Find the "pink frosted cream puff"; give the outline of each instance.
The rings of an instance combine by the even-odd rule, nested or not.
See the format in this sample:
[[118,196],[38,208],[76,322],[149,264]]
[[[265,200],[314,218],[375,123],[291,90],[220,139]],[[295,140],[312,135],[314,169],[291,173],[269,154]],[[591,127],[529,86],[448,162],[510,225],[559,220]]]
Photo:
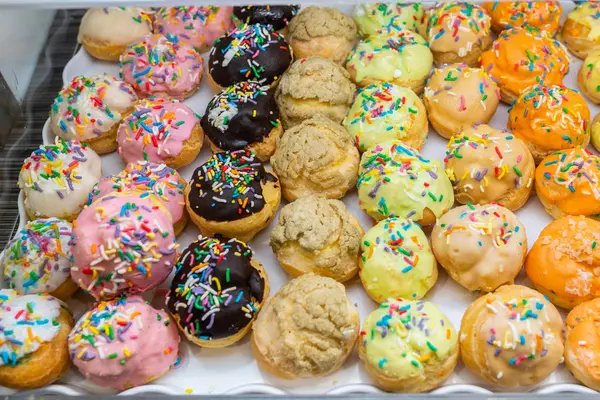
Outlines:
[[98,300],[117,296],[122,293],[140,293],[155,287],[164,281],[174,267],[178,245],[175,240],[171,215],[159,200],[154,196],[146,196],[141,192],[129,192],[127,193],[113,193],[99,199],[86,208],[73,223],[73,234],[74,238],[72,247],[73,263],[71,270],[72,279]]
[[154,309],[139,296],[130,296],[100,303],[81,317],[70,334],[68,340],[69,353],[73,363],[86,378],[97,385],[123,390],[151,382],[178,365],[180,359],[178,353],[180,339],[175,325],[164,311]]
[[145,36],[141,41],[131,44],[120,57],[120,78],[132,86],[140,96],[147,97],[153,95],[159,95],[179,99],[183,99],[192,95],[198,89],[202,77],[204,61],[200,55],[191,45],[177,41],[172,41],[161,34]]
[[126,163],[138,162],[143,160],[158,163],[163,163],[172,168],[178,169],[194,161],[199,153],[203,143],[203,133],[200,127],[200,119],[190,108],[176,100],[167,100],[160,98],[151,98],[139,101],[134,107],[134,111],[125,118],[117,131],[117,150]]
[[164,7],[155,13],[154,28],[154,32],[165,35],[171,40],[175,38],[194,47],[200,53],[206,51],[211,47],[213,42],[228,31],[234,28],[233,22],[231,18],[232,14],[232,7],[227,6],[223,7],[207,6],[181,6],[177,7]]
[[174,170],[163,164],[157,164],[149,162],[138,162],[129,164],[123,171],[116,175],[108,176],[102,178],[89,195],[88,206],[96,200],[104,196],[114,192],[121,193],[133,191],[140,191],[152,195],[156,195],[171,214],[174,225],[174,232],[177,237],[185,228],[189,219],[185,204],[183,190],[186,184],[185,180]]

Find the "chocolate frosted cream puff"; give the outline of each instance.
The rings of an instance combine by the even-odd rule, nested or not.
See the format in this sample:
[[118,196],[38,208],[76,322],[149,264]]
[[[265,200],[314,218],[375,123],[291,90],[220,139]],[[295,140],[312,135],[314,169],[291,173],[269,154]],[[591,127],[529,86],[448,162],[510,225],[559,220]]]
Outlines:
[[211,99],[201,121],[201,127],[208,139],[213,152],[228,151],[247,149],[255,153],[261,161],[268,161],[274,152],[278,141],[283,131],[281,126],[279,110],[275,101],[274,92],[268,85],[262,85],[256,82],[240,82],[226,88]]
[[297,5],[246,5],[244,6],[234,6],[232,18],[234,23],[238,26],[242,24],[261,24],[269,26],[273,29],[285,35],[288,33],[288,25],[298,12],[301,6]]
[[166,301],[167,309],[187,339],[200,346],[215,348],[229,346],[240,340],[250,329],[263,303],[269,295],[269,280],[261,263],[253,257],[253,252],[246,244],[236,239],[200,237],[184,250],[177,263],[174,277]]
[[237,151],[218,153],[209,158],[207,162],[196,169],[184,192],[187,209],[193,222],[204,236],[212,237],[218,234],[238,239],[247,242],[272,221],[279,206],[281,197],[280,185],[277,176],[266,170],[263,164],[257,160],[255,154],[246,149]]

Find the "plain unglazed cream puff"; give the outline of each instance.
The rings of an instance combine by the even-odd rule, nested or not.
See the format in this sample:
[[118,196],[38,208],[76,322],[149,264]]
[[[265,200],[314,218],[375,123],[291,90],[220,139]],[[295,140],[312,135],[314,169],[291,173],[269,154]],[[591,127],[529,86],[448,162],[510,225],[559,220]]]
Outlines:
[[358,354],[365,368],[377,387],[385,391],[414,393],[428,391],[439,386],[450,376],[457,364],[459,353],[458,335],[451,321],[439,309],[435,304],[424,300],[415,301],[400,298],[388,300],[368,315],[363,324],[358,341]]
[[300,58],[312,56],[320,56],[329,59],[338,64],[343,64],[348,54],[356,42],[357,28],[352,18],[336,8],[330,7],[308,6],[300,11],[290,22],[288,27],[289,31],[288,38],[295,57]]
[[600,21],[598,18],[600,11],[600,5],[594,2],[588,2],[586,1],[579,4],[568,14],[563,26],[561,34],[562,40],[571,52],[580,58],[585,58],[592,52],[600,49]]
[[0,316],[2,323],[2,329],[0,336],[2,342],[0,364],[0,385],[20,390],[42,388],[62,378],[70,370],[71,362],[67,342],[67,338],[74,324],[71,313],[61,302],[52,296],[40,294],[19,296],[16,291],[9,289],[1,289],[0,294]]
[[586,147],[590,140],[590,110],[584,98],[576,91],[561,85],[536,85],[523,91],[509,110],[507,128],[517,137],[523,140],[529,148],[537,165],[545,157],[556,151],[578,147]]
[[325,376],[339,369],[353,350],[359,333],[360,323],[358,311],[346,294],[345,286],[331,278],[318,276],[310,273],[293,279],[282,286],[278,292],[266,302],[253,325],[251,341],[252,351],[258,365],[263,370],[279,378],[292,379]]
[[445,160],[446,172],[453,184],[455,199],[462,204],[472,203],[481,204],[498,203],[513,211],[523,206],[529,198],[534,186],[533,182],[535,171],[534,159],[524,141],[505,131],[501,131],[482,124],[465,130],[449,140]]
[[476,124],[489,122],[496,110],[500,101],[500,94],[497,85],[483,69],[477,68],[471,68],[464,64],[450,64],[434,70],[428,79],[424,90],[423,101],[425,105],[430,123],[438,134],[445,138],[449,138]]
[[281,190],[278,177],[267,169],[256,157],[256,155],[248,150],[237,150],[237,151],[217,153],[212,156],[195,170],[184,191],[186,207],[192,221],[204,236],[213,237],[218,234],[248,242],[252,238],[272,221],[278,209],[281,198]]
[[562,363],[563,353],[563,321],[558,311],[543,295],[528,287],[517,285],[501,286],[497,291],[478,298],[467,309],[462,319],[460,334],[460,350],[462,361],[471,371],[495,387],[516,388],[538,384],[550,375]]
[[[570,58],[564,45],[550,37],[544,32],[529,26],[519,28],[514,28],[503,31],[493,43],[492,48],[483,53],[480,60],[482,68],[497,82],[500,89],[501,100],[509,105],[518,97],[523,90],[540,82],[550,86],[562,84],[563,77],[569,72]],[[500,4],[509,4],[507,1]]]
[[[600,43],[599,45],[599,49],[591,52],[587,55],[580,68],[577,77],[578,86],[583,94],[594,104],[600,104]],[[600,4],[595,4],[596,6],[600,6]]]
[[270,244],[281,266],[292,276],[297,276],[311,272],[323,276],[328,276],[340,282],[348,281],[358,272],[361,241],[364,231],[357,219],[351,214],[343,202],[317,195],[310,195],[298,199],[283,207],[280,212],[277,224],[271,232]]
[[498,34],[503,30],[527,25],[534,28],[547,32],[550,36],[554,36],[560,28],[560,21],[562,13],[562,8],[559,1],[499,1],[495,2],[486,2],[482,5],[488,12],[492,19],[492,29]]
[[359,89],[352,105],[343,121],[343,125],[354,140],[357,148],[362,152],[382,141],[397,139],[418,150],[425,144],[428,133],[427,113],[423,102],[411,89],[386,82],[376,83]]
[[283,196],[289,201],[312,194],[320,194],[333,199],[341,198],[353,187],[357,180],[360,155],[354,144],[353,140],[342,126],[327,118],[320,116],[316,116],[298,125],[285,131],[271,160],[271,165],[280,179]]
[[600,350],[600,331],[598,327],[600,326],[600,297],[580,304],[572,309],[567,316],[565,326],[565,349],[564,356],[566,365],[570,371],[580,382],[596,391],[600,390],[600,366],[597,355]]
[[320,57],[310,57],[296,60],[282,77],[275,93],[275,98],[281,114],[281,119],[286,130],[317,114],[323,115],[337,123],[341,123],[354,99],[356,87],[351,81],[348,73],[344,68],[330,60]]
[[491,19],[487,12],[477,4],[453,2],[451,3],[440,3],[427,11],[428,22],[425,36],[433,53],[434,63],[438,66],[454,63],[463,63],[469,66],[478,66],[481,54],[490,47],[493,41],[491,30]]
[[543,229],[527,256],[525,267],[528,276],[538,290],[558,306],[566,309],[570,309],[577,305],[600,296],[600,249],[596,247],[600,238],[600,221],[581,216],[565,216],[554,221]]
[[392,216],[378,223],[365,234],[361,243],[362,254],[360,260],[360,268],[359,275],[366,292],[374,301],[381,303],[390,298],[422,299],[436,283],[438,276],[437,264],[426,236],[418,224],[409,219]]
[[600,172],[600,157],[585,149],[576,148],[554,153],[544,159],[536,169],[535,180],[536,194],[546,210],[552,217],[557,218],[567,215],[581,215],[598,219],[600,212],[600,192],[599,188]]
[[431,246],[436,259],[452,278],[462,286],[471,291],[479,291],[490,292],[504,284],[512,284],[520,272],[524,263],[528,248],[525,227],[514,214],[508,209],[496,204],[484,205],[473,205],[469,204],[451,210],[439,218],[431,234]]

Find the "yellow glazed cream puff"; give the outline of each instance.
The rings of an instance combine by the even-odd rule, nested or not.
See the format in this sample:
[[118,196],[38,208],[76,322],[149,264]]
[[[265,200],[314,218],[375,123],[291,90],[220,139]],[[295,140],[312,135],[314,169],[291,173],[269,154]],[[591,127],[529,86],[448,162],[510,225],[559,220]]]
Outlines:
[[561,85],[536,85],[522,92],[510,109],[507,127],[517,137],[523,140],[529,148],[537,164],[545,157],[555,151],[579,147],[586,147],[590,140],[590,111],[584,98],[576,91]]
[[358,27],[359,34],[364,37],[373,36],[373,35],[390,33],[396,30],[407,29],[424,35],[427,23],[425,8],[422,4],[418,3],[382,2],[375,3],[368,3],[358,4],[354,7],[352,15],[354,20]]
[[445,138],[449,138],[476,124],[489,122],[496,111],[500,100],[500,94],[497,85],[486,72],[479,68],[471,68],[464,64],[450,64],[434,70],[427,80],[423,97],[429,120],[438,134]]
[[432,303],[424,300],[412,301],[399,298],[386,301],[366,318],[363,324],[358,341],[358,354],[365,368],[377,387],[386,391],[415,393],[428,391],[440,385],[450,376],[457,364],[459,351],[458,336],[450,320]]
[[455,199],[460,203],[465,204],[469,203],[480,204],[498,203],[512,210],[517,210],[527,202],[533,188],[533,180],[535,172],[535,165],[532,155],[524,142],[508,132],[497,130],[487,125],[479,125],[472,128],[468,128],[459,135],[452,137],[448,143],[445,161],[446,172],[453,184]]
[[419,226],[409,219],[390,217],[381,221],[367,232],[361,243],[362,255],[360,259],[360,278],[367,293],[374,301],[381,303],[390,298],[400,297],[410,299],[421,299],[435,285],[438,275],[437,264],[426,236]]
[[251,347],[255,358],[260,368],[274,376],[285,379],[292,379],[325,376],[339,369],[354,348],[360,327],[358,311],[346,294],[344,285],[328,277],[322,277],[309,273],[296,278],[288,282],[272,297],[267,300],[252,328]]
[[399,217],[411,219],[421,225],[431,225],[444,213],[454,205],[454,195],[451,183],[440,161],[427,159],[420,155],[418,151],[409,147],[398,141],[387,141],[371,147],[362,155],[357,183],[359,200],[359,206],[373,218],[378,221],[393,215]]
[[527,252],[527,239],[524,225],[519,220],[510,210],[496,204],[486,205],[469,205],[454,208],[442,216],[437,222],[431,234],[431,243],[434,256],[452,278],[468,290],[490,292],[504,284],[512,284],[523,266]]
[[591,129],[591,142],[592,144],[596,150],[600,151],[600,113],[595,116],[595,117],[592,122]]
[[544,228],[527,256],[525,267],[528,276],[538,290],[558,306],[566,309],[570,309],[577,305],[600,296],[600,251],[597,247],[597,243],[600,239],[600,222],[583,216],[565,216],[553,222]]
[[474,373],[495,387],[515,388],[538,384],[550,375],[562,361],[563,353],[562,319],[556,308],[541,294],[524,286],[510,285],[501,287],[496,291],[479,298],[467,308],[462,320],[460,334],[460,352],[463,363]]
[[578,84],[580,89],[591,102],[595,104],[600,104],[600,45],[599,49],[591,52],[587,55],[579,70],[577,78]]
[[592,52],[596,50],[600,50],[600,20],[598,19],[600,15],[600,5],[594,2],[588,2],[586,1],[579,4],[568,14],[562,29],[561,35],[563,41],[572,53],[573,52],[578,58],[585,58]]
[[557,1],[500,1],[496,2],[487,2],[482,5],[488,12],[492,19],[492,29],[498,34],[503,30],[527,25],[534,28],[547,32],[550,36],[554,36],[560,27],[560,22],[562,11],[561,4]]

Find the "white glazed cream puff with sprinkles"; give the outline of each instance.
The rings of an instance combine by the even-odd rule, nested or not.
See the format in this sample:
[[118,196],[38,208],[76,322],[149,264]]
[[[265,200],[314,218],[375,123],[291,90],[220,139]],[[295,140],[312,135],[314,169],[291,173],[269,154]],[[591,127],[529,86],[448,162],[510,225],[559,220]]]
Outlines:
[[67,345],[67,337],[73,326],[73,321],[70,311],[57,299],[48,295],[29,295],[19,296],[13,289],[0,289],[0,361],[0,385],[11,388],[23,390],[41,388],[51,384],[65,376],[71,367]]
[[20,295],[28,294],[47,293],[64,301],[71,297],[79,287],[71,280],[70,270],[72,263],[71,249],[72,231],[72,225],[67,221],[55,218],[31,220],[12,238],[0,256],[0,264],[4,269],[4,281],[8,288],[16,290]]
[[123,390],[149,383],[163,375],[178,365],[181,359],[178,353],[180,340],[177,329],[165,311],[155,309],[138,296],[131,296],[100,302],[82,316],[68,336],[68,350],[73,363],[86,378],[98,386]]
[[36,150],[24,161],[20,171],[18,184],[23,193],[25,210],[30,219],[55,217],[71,221],[77,217],[87,202],[87,195],[102,176],[101,158],[91,149],[77,141],[65,140],[56,137],[54,144],[41,146]]

